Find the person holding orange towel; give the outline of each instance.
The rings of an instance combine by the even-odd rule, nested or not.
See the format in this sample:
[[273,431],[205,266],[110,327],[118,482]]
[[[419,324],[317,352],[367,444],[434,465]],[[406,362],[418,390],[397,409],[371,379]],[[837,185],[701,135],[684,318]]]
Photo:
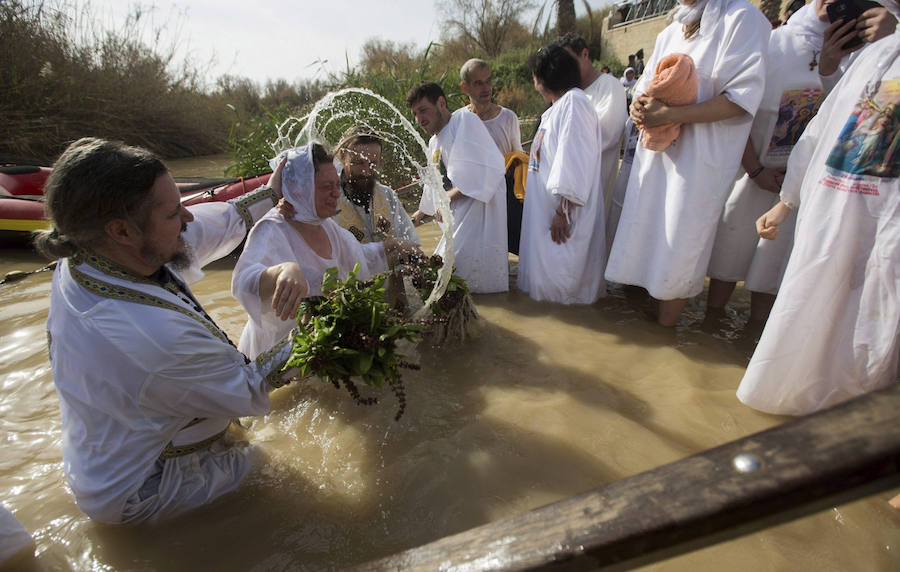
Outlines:
[[638,144],[629,178],[622,211],[605,276],[608,281],[644,287],[659,303],[657,321],[662,326],[676,326],[687,299],[702,292],[718,220],[737,172],[753,118],[763,94],[765,71],[764,56],[771,27],[759,10],[745,0],[681,0],[673,22],[658,37],[647,67],[655,71],[662,59],[671,54],[685,54],[692,59],[697,75],[697,96],[694,103],[673,107],[647,93],[652,77],[645,73],[636,85],[630,115],[633,122],[643,129],[674,123],[682,124],[677,138],[663,151],[653,151],[643,141]]

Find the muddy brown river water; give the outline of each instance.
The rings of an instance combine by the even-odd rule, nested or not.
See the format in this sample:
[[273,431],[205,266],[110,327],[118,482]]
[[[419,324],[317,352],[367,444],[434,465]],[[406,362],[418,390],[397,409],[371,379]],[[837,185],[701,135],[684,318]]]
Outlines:
[[[42,272],[0,287],[0,440],[0,497],[35,537],[37,558],[32,566],[41,570],[314,570],[339,568],[385,555],[580,493],[776,425],[787,419],[761,414],[740,404],[734,394],[753,346],[736,336],[747,312],[748,297],[739,292],[726,320],[714,332],[699,329],[704,297],[693,300],[676,332],[663,331],[643,317],[639,308],[618,290],[591,307],[570,307],[534,302],[517,292],[474,297],[481,317],[470,339],[451,348],[421,350],[416,357],[423,369],[404,373],[408,396],[406,415],[395,424],[393,399],[387,394],[382,404],[362,409],[328,383],[311,379],[273,393],[271,414],[252,421],[248,439],[261,444],[269,458],[265,467],[236,492],[170,523],[155,526],[111,527],[92,523],[78,510],[66,486],[61,460],[59,410],[47,360],[45,326],[51,272]],[[771,529],[652,565],[643,570],[793,571],[900,570],[900,513],[886,503],[897,491],[890,491]],[[206,309],[234,340],[238,337],[246,316],[229,292],[233,256],[213,264],[194,290]],[[33,252],[21,248],[0,250],[0,276],[12,270],[35,270],[45,263]],[[175,174],[220,175],[172,162]],[[433,247],[439,234],[433,225],[422,228],[424,243]]]

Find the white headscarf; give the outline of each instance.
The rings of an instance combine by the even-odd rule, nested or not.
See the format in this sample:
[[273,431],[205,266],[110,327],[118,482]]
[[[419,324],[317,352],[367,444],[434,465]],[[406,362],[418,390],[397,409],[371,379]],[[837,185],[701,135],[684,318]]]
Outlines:
[[683,25],[690,25],[696,22],[700,19],[709,0],[697,0],[691,5],[687,5],[683,3],[683,0],[678,0],[679,6],[673,15],[673,20]]
[[816,0],[813,0],[811,3],[804,6],[799,10],[790,16],[785,26],[786,29],[796,36],[802,39],[811,47],[815,50],[820,50],[824,42],[824,32],[829,24],[820,20],[816,12]]
[[286,155],[287,161],[282,172],[282,193],[285,200],[293,206],[296,212],[294,220],[307,224],[320,225],[327,219],[318,216],[315,205],[315,170],[312,155],[312,148],[315,142],[310,142],[304,146],[284,151],[274,158],[270,160],[269,165],[274,169]]

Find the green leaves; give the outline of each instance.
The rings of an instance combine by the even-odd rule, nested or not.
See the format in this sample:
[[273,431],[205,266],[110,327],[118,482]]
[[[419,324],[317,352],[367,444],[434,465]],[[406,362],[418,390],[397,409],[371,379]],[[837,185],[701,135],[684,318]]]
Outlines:
[[396,418],[402,415],[405,399],[399,367],[416,367],[403,361],[404,357],[395,347],[400,340],[418,341],[423,326],[405,321],[386,301],[384,285],[387,276],[380,274],[365,282],[358,280],[359,264],[357,264],[344,281],[339,280],[337,268],[329,268],[323,276],[323,296],[304,300],[298,310],[299,333],[293,339],[292,353],[284,369],[298,367],[303,375],[314,375],[330,381],[337,386],[343,384],[357,403],[372,403],[374,399],[361,399],[350,378],[358,379],[369,386],[381,389],[386,381],[400,401],[400,409]]

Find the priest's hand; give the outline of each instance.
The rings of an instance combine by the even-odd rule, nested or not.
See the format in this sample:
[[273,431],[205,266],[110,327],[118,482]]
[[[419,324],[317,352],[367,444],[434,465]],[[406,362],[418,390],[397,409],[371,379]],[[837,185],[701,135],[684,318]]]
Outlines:
[[269,187],[273,190],[276,196],[280,198],[283,197],[282,188],[282,179],[281,175],[284,167],[287,161],[286,155],[276,167],[269,179],[268,183]]
[[554,214],[550,227],[551,238],[555,244],[564,244],[571,235],[571,230],[569,222],[564,214],[558,210]]
[[296,214],[296,210],[291,203],[282,198],[279,201],[276,206],[279,212],[285,220],[289,221],[293,220],[293,219]]
[[753,180],[760,188],[776,194],[780,193],[785,171],[767,168],[764,168]]
[[757,231],[759,236],[765,239],[774,240],[777,236],[779,232],[777,227],[784,221],[790,212],[790,208],[784,202],[780,201],[757,220],[756,225]]
[[407,240],[395,237],[386,239],[383,243],[385,253],[389,255],[394,254],[402,261],[423,257],[423,254],[419,246]]

